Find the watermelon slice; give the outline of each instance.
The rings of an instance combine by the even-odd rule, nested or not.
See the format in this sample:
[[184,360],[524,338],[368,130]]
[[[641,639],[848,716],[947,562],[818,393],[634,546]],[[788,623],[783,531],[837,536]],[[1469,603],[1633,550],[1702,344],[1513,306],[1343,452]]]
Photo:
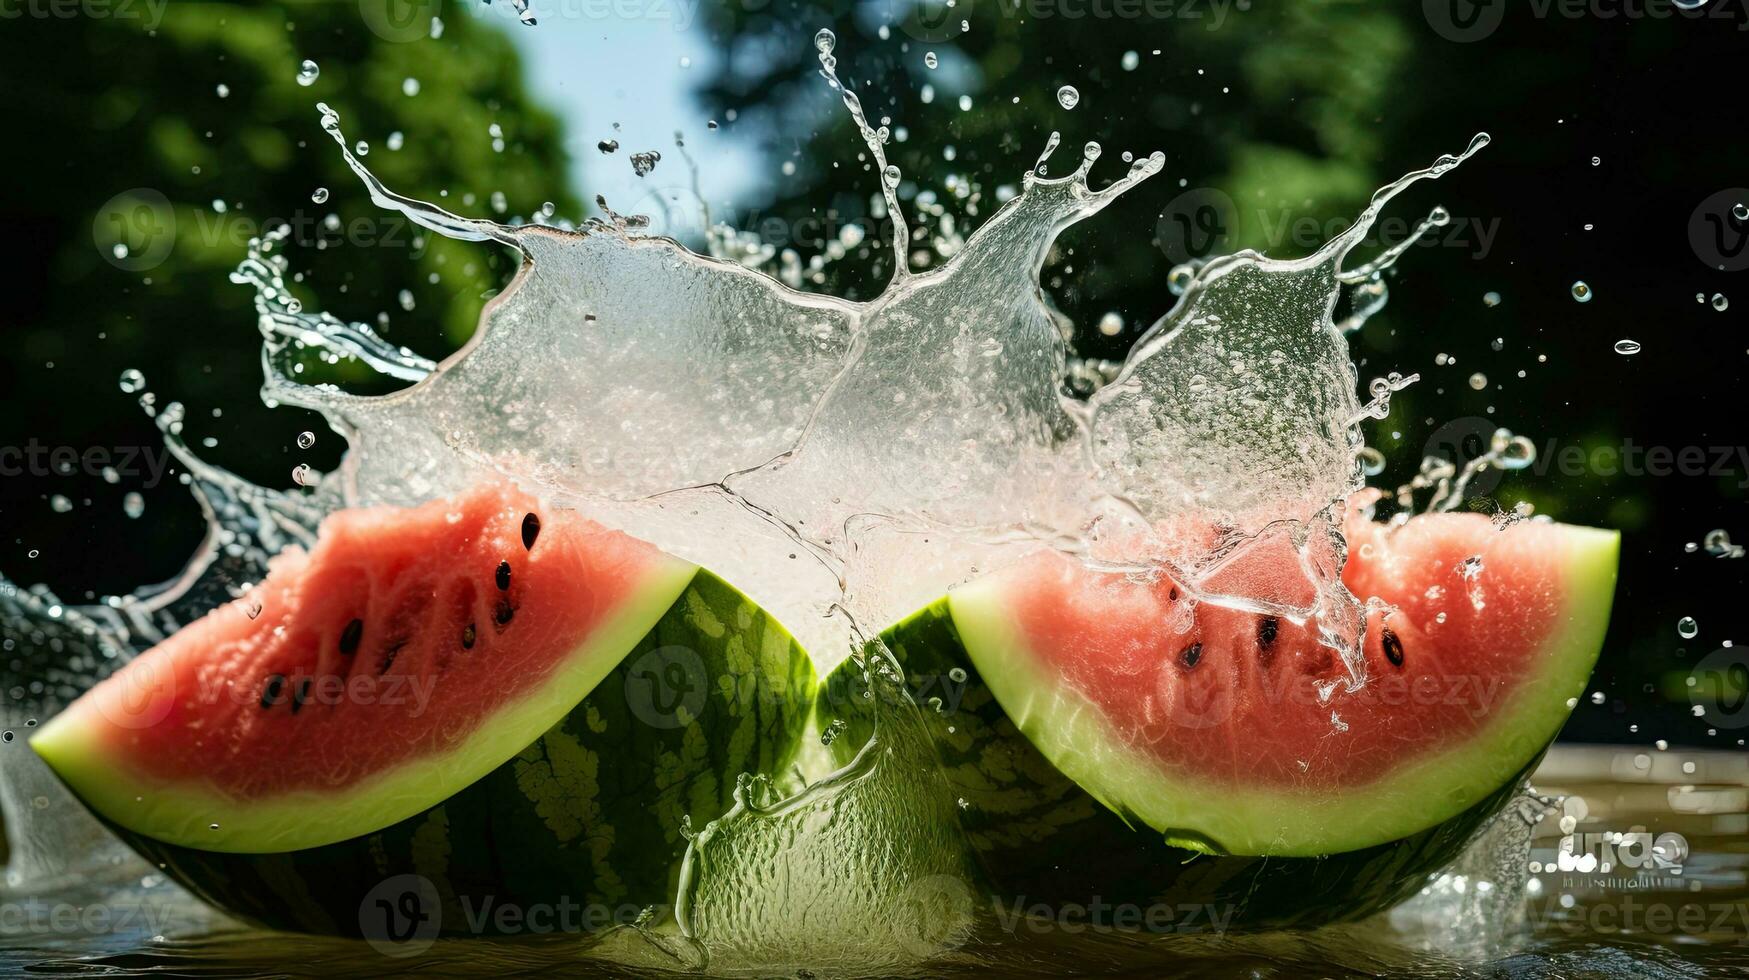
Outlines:
[[[1613,593],[1618,543],[1616,533],[1534,520],[1503,527],[1478,514],[1419,516],[1396,528],[1351,518],[1345,584],[1370,605],[1364,649],[1368,684],[1349,692],[1341,658],[1317,642],[1317,624],[1189,601],[1177,582],[1097,572],[1055,553],[1044,553],[957,590],[889,631],[886,640],[912,692],[941,706],[933,715],[946,777],[964,803],[964,822],[997,891],[1041,901],[1203,901],[1240,912],[1233,927],[1308,925],[1372,913],[1413,893],[1509,799],[1564,722],[1600,651]],[[861,669],[848,663],[830,677],[821,708],[852,727],[841,741],[854,748],[872,725]],[[1223,591],[1244,594],[1248,576],[1272,593],[1280,586],[1267,563],[1224,571]]]
[[395,874],[419,874],[451,909],[444,927],[477,932],[480,924],[455,907],[464,902],[638,906],[670,902],[689,820],[699,827],[730,807],[735,779],[744,772],[780,773],[794,753],[813,693],[812,665],[787,632],[714,575],[501,485],[408,509],[353,509],[327,519],[311,552],[281,555],[251,595],[210,613],[122,668],[43,726],[31,744],[74,793],[151,860],[221,907],[260,924],[305,931],[357,933],[362,898]]

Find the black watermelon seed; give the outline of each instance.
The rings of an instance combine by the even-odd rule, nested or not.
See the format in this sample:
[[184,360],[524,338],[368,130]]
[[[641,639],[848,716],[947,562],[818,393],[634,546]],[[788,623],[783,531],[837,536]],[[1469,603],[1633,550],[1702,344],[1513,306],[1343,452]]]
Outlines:
[[514,614],[514,610],[508,601],[500,600],[497,605],[495,611],[495,621],[501,627],[507,625],[511,620]]
[[364,625],[361,619],[356,618],[351,620],[343,630],[339,642],[339,648],[341,653],[349,656],[355,654],[360,645]]
[[525,546],[525,550],[531,550],[541,529],[540,519],[533,513],[529,513],[524,516],[521,528],[522,540]]
[[266,709],[279,702],[285,679],[282,675],[275,674],[268,677],[260,701],[260,707]]
[[299,682],[293,696],[291,711],[294,715],[300,710],[307,697],[311,683],[311,679],[305,678]]
[[472,649],[476,642],[477,633],[475,624],[469,623],[462,632],[461,642],[464,649]]
[[385,650],[378,669],[379,675],[387,672],[398,654],[408,641],[405,637],[392,642]]
[[1392,665],[1400,668],[1404,662],[1404,651],[1401,639],[1388,627],[1382,630],[1382,644],[1385,655]]
[[1261,650],[1268,650],[1276,640],[1279,628],[1279,620],[1274,617],[1264,617],[1258,622],[1257,635],[1257,641]]
[[1169,601],[1177,601],[1179,597],[1179,592],[1175,585],[1169,590]]
[[1202,643],[1192,643],[1181,651],[1179,655],[1180,661],[1186,669],[1194,668],[1200,660],[1202,649]]
[[507,591],[509,587],[511,578],[511,567],[508,561],[502,561],[496,569],[495,578],[496,587],[501,591]]

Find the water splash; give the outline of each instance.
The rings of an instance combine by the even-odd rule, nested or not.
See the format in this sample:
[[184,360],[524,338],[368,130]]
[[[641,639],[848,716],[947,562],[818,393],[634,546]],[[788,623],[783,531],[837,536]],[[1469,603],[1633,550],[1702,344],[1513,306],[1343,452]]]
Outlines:
[[[1016,193],[967,238],[948,235],[938,267],[914,272],[901,173],[884,158],[888,127],[875,128],[836,72],[835,38],[825,30],[814,39],[823,77],[840,95],[873,159],[895,259],[889,288],[864,303],[801,292],[735,260],[697,255],[610,209],[576,229],[464,217],[391,191],[360,160],[335,111],[320,103],[321,125],[377,204],[451,239],[502,244],[522,256],[514,282],[487,305],[473,339],[440,364],[388,343],[366,325],[303,309],[286,288],[285,229],[254,240],[232,280],[253,290],[269,402],[316,409],[351,447],[339,470],[289,492],[255,487],[195,457],[165,412],[159,424],[213,528],[188,570],[172,584],[87,607],[69,607],[42,590],[0,589],[7,643],[29,652],[8,667],[14,708],[47,713],[123,661],[221,602],[244,601],[275,552],[311,543],[319,519],[340,506],[413,503],[457,491],[487,475],[508,476],[722,574],[785,621],[825,667],[856,653],[877,677],[892,665],[863,624],[885,624],[970,579],[1046,546],[1106,567],[1169,572],[1199,600],[1320,621],[1323,642],[1350,659],[1351,687],[1360,685],[1361,605],[1341,586],[1340,506],[1361,483],[1359,422],[1388,412],[1390,394],[1416,379],[1394,375],[1375,380],[1363,405],[1345,337],[1384,304],[1383,274],[1417,237],[1446,220],[1437,209],[1410,239],[1351,269],[1343,264],[1387,203],[1412,183],[1440,176],[1486,145],[1487,137],[1381,189],[1351,227],[1309,258],[1284,262],[1244,251],[1175,274],[1181,295],[1117,366],[1071,358],[1063,319],[1044,298],[1038,274],[1056,237],[1164,169],[1164,155],[1152,152],[1102,188],[1093,185],[1102,147],[1089,141],[1069,175],[1048,177],[1055,132]],[[895,882],[959,880],[964,855],[915,827],[949,828],[952,816],[916,811],[953,802],[932,791],[932,750],[900,697],[856,762],[781,802],[743,785],[736,811],[696,835],[674,932],[656,936],[681,961],[768,963],[797,909],[732,901],[760,882],[786,880],[792,899],[832,892],[845,962],[865,962],[867,921],[893,921],[916,896],[902,887],[850,886],[866,845],[904,843],[890,870]],[[1248,554],[1287,546],[1317,598],[1307,601],[1230,592],[1221,573]],[[300,380],[310,359],[357,362],[408,387],[372,398]],[[1355,311],[1339,325],[1331,315],[1345,288]],[[1168,531],[1216,527],[1213,537]]]

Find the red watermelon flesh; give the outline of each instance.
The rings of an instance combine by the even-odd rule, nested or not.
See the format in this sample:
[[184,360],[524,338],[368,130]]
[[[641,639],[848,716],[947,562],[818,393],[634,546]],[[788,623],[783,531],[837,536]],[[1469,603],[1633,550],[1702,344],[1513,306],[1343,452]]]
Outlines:
[[[1318,642],[1317,622],[1196,601],[1174,580],[1093,571],[1057,553],[1045,553],[949,595],[953,616],[968,652],[1004,709],[1047,758],[1110,808],[1187,843],[1242,854],[1317,854],[1352,849],[1403,837],[1462,812],[1520,771],[1552,740],[1584,685],[1600,648],[1612,597],[1618,540],[1614,533],[1535,520],[1502,526],[1481,515],[1437,514],[1390,527],[1354,517],[1346,525],[1349,553],[1342,580],[1369,607],[1364,644],[1366,684],[1349,691],[1349,671],[1337,652]],[[1277,601],[1294,596],[1291,581],[1306,581],[1284,552],[1266,546],[1222,575],[1228,593],[1252,578]]]
[[648,545],[501,485],[413,507],[340,511],[325,522],[313,551],[280,555],[264,582],[242,599],[218,608],[122,668],[44,726],[31,744],[79,794],[109,819],[159,840],[217,851],[263,852],[311,847],[378,829],[426,808],[491,771],[565,715],[655,623],[690,581],[697,569]]

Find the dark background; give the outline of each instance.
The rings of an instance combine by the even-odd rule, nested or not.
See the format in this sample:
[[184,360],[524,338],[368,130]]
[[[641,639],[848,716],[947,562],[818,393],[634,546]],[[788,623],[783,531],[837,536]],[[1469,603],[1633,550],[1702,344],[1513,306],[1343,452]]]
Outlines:
[[[1323,236],[1281,238],[1282,221],[1339,227],[1378,185],[1488,131],[1494,144],[1453,175],[1405,194],[1388,214],[1409,224],[1440,202],[1459,220],[1390,275],[1391,305],[1352,340],[1363,378],[1395,370],[1424,376],[1368,434],[1391,462],[1379,485],[1405,481],[1426,453],[1467,455],[1496,424],[1530,436],[1545,453],[1537,468],[1480,483],[1482,509],[1524,500],[1557,519],[1624,530],[1622,579],[1604,661],[1566,736],[1607,741],[1736,746],[1749,720],[1733,703],[1697,718],[1688,679],[1741,686],[1745,658],[1727,649],[1749,562],[1684,550],[1716,527],[1749,542],[1745,510],[1749,277],[1690,226],[1703,201],[1726,222],[1724,244],[1739,243],[1726,190],[1749,186],[1749,138],[1740,77],[1749,49],[1749,4],[1712,0],[1691,13],[1669,4],[1394,3],[1112,4],[962,0],[954,10],[881,0],[860,5],[706,1],[699,13],[728,67],[700,80],[704,114],[772,152],[762,188],[718,209],[731,220],[815,218],[824,227],[865,218],[874,176],[854,164],[861,145],[816,72],[810,38],[821,25],[837,30],[842,76],[910,136],[888,148],[913,192],[959,174],[979,183],[987,216],[998,184],[1017,184],[1054,127],[1064,131],[1055,173],[1070,167],[1088,138],[1107,148],[1094,182],[1121,174],[1118,152],[1166,152],[1167,171],[1063,239],[1043,279],[1058,304],[1081,324],[1080,353],[1113,358],[1171,304],[1165,273],[1187,251],[1172,234],[1175,214],[1219,218],[1216,236],[1188,252],[1256,247],[1280,256],[1309,253]],[[387,337],[437,358],[466,339],[482,302],[515,269],[510,257],[482,246],[418,239],[371,205],[317,125],[317,98],[339,109],[350,134],[407,132],[398,153],[375,141],[368,163],[395,188],[469,214],[491,214],[490,193],[503,191],[509,214],[530,214],[545,200],[578,219],[592,190],[565,187],[565,134],[526,82],[508,34],[474,16],[448,15],[442,39],[390,40],[367,28],[361,3],[210,4],[171,0],[161,18],[21,15],[0,24],[8,179],[0,184],[0,391],[0,446],[157,447],[157,429],[116,383],[124,368],[141,369],[160,402],[186,402],[188,441],[209,458],[268,485],[288,487],[295,462],[331,467],[342,446],[314,417],[260,404],[259,344],[247,289],[227,282],[251,229],[290,219],[301,231],[291,267],[306,271],[307,302],[355,320],[388,314]],[[0,572],[22,585],[43,581],[72,602],[166,578],[179,569],[204,529],[185,488],[39,471],[0,478]],[[1646,459],[1630,474],[1597,453],[1629,448],[1702,451],[1701,473]],[[837,263],[821,288],[867,297],[885,277],[856,260]],[[110,246],[125,233],[150,269],[111,262]],[[135,210],[134,188],[160,193],[169,210]],[[1065,82],[1080,89],[1081,106],[1062,112],[1053,94]],[[1115,339],[1090,329],[1109,310],[1127,324]],[[294,83],[301,57],[322,65],[315,86]],[[494,121],[507,133],[502,153],[479,135]],[[144,495],[143,517],[123,515],[126,492]],[[329,211],[362,232],[323,233]],[[304,428],[322,437],[308,453],[293,444]],[[1589,304],[1571,298],[1576,279],[1595,289]],[[1700,623],[1692,641],[1676,633],[1684,615]],[[401,94],[405,76],[421,79],[418,99]],[[1644,346],[1630,357],[1613,350],[1626,337]],[[1728,297],[1723,313],[1695,295]]]

